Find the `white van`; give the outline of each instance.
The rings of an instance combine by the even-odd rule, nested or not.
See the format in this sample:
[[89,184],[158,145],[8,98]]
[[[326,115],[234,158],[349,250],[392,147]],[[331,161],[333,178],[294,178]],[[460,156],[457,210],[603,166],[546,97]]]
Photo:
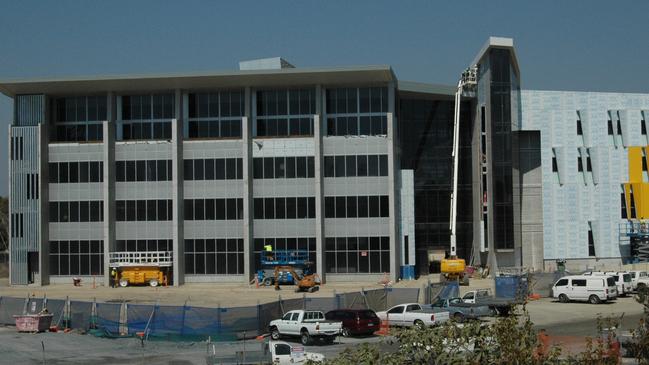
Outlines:
[[633,270],[635,271],[631,271],[627,272],[631,275],[632,285],[632,289],[635,291],[638,287],[638,283],[641,281],[645,282],[649,279],[646,271],[638,270]]
[[608,271],[610,272],[586,272],[581,275],[590,276],[609,276],[614,278],[616,283],[618,294],[620,296],[625,296],[632,291],[632,284],[631,275],[626,272],[614,272]]
[[607,276],[580,275],[563,277],[556,282],[552,289],[553,298],[557,298],[560,302],[565,303],[572,300],[577,301],[587,301],[593,304],[597,304],[601,302],[617,298],[617,291],[615,279]]

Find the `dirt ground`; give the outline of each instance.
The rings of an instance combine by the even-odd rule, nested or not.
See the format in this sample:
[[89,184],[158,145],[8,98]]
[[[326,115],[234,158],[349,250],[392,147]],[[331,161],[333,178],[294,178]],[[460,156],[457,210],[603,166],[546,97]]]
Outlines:
[[[313,293],[295,293],[293,286],[282,286],[282,290],[276,292],[273,287],[263,287],[257,288],[253,285],[216,283],[192,283],[177,287],[154,287],[143,286],[139,287],[113,288],[86,282],[82,282],[82,286],[76,287],[71,284],[54,284],[42,287],[30,286],[9,286],[7,278],[0,280],[0,296],[19,297],[25,297],[30,294],[41,298],[45,295],[52,299],[64,299],[68,297],[75,300],[92,301],[94,297],[98,302],[113,301],[124,301],[141,304],[182,305],[186,303],[193,306],[218,307],[248,306],[276,301],[280,295],[283,299],[300,298],[304,295],[314,298],[319,297],[331,297],[336,293],[343,293],[382,288],[380,284],[371,282],[355,283],[330,283],[321,286],[320,291]],[[396,288],[418,288],[423,289],[427,284],[428,277],[423,277],[417,280],[401,281],[392,286]],[[470,287],[480,288],[493,286],[493,280],[473,280]],[[430,279],[433,283],[438,280],[439,275],[431,275]],[[462,287],[460,291],[464,292],[469,287]]]

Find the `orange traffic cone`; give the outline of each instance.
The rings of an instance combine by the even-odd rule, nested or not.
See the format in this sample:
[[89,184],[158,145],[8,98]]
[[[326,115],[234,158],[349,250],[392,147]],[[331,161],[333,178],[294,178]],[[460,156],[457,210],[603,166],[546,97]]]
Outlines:
[[381,320],[380,329],[374,334],[384,336],[389,335],[389,320],[387,319],[385,320]]

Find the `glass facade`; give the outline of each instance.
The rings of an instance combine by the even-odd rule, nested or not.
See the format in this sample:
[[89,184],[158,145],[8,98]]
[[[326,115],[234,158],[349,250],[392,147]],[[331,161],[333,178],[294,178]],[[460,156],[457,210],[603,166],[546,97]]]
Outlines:
[[[401,161],[401,169],[414,169],[414,185],[416,260],[417,271],[423,274],[429,272],[428,251],[442,249],[448,251],[450,247],[450,197],[452,190],[452,149],[454,104],[452,100],[433,100],[401,97],[399,105],[399,130]],[[457,213],[457,253],[459,257],[469,257],[473,237],[472,214],[472,203],[471,122],[470,103],[463,102],[461,109],[459,170]]]
[[53,101],[54,109],[53,113],[54,117],[55,126],[51,129],[50,138],[52,142],[91,142],[103,140],[103,129],[102,122],[106,120],[107,116],[107,100],[106,96],[78,96],[76,97],[64,97],[58,98]]
[[497,249],[514,249],[513,212],[512,150],[512,133],[511,98],[512,86],[509,50],[493,49],[490,54],[491,76],[490,92],[491,96],[491,141],[492,157],[491,162],[492,168],[491,175],[493,189],[493,215],[494,244]]

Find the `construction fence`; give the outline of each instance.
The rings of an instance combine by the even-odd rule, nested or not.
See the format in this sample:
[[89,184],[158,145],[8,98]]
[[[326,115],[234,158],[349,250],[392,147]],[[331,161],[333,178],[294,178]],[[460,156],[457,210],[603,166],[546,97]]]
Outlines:
[[335,294],[331,297],[310,298],[305,295],[296,299],[283,299],[279,296],[277,301],[253,306],[223,308],[194,307],[190,305],[174,306],[133,304],[125,302],[121,303],[86,302],[81,301],[40,298],[24,298],[0,297],[0,325],[15,325],[14,314],[36,314],[46,309],[53,317],[53,325],[63,328],[79,330],[103,337],[143,336],[149,339],[181,340],[203,340],[209,337],[214,341],[228,341],[253,337],[267,333],[269,322],[282,317],[285,312],[298,309],[327,311],[346,308],[363,309],[381,311],[398,304],[419,301],[419,288],[386,288],[352,293]]

